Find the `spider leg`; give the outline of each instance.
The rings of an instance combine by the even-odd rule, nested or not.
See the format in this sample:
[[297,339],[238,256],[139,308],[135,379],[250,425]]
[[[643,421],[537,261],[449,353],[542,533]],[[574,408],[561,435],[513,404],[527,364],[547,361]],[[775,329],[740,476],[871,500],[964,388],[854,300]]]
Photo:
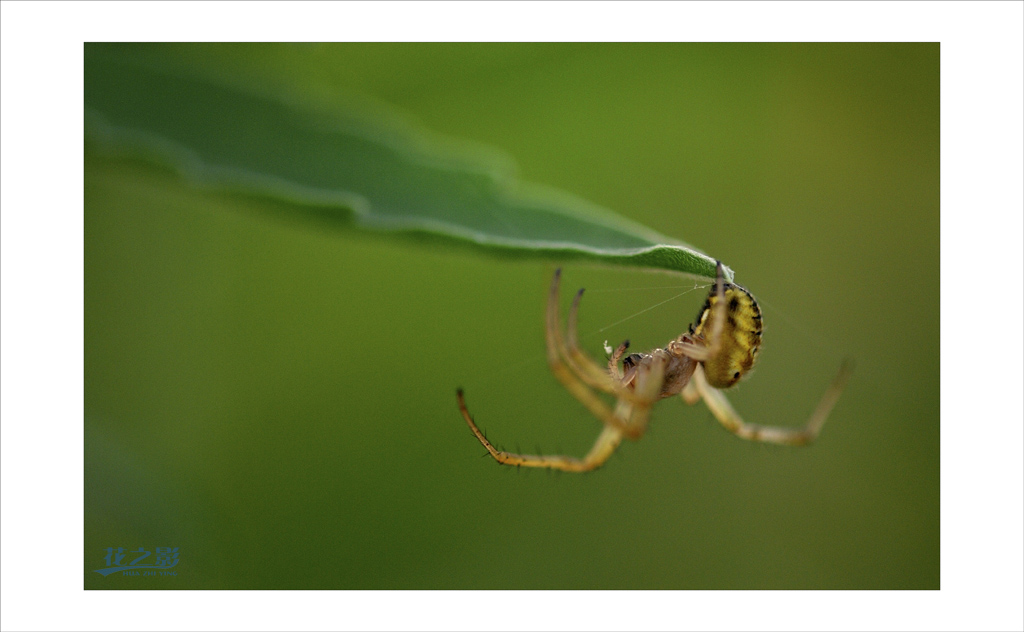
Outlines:
[[[457,389],[457,396],[459,409],[472,432],[493,458],[500,464],[528,467],[543,468],[574,472],[591,471],[603,465],[617,449],[625,435],[616,424],[607,423],[587,455],[581,459],[565,455],[538,455],[520,454],[497,450],[477,427],[465,404],[463,390]],[[667,358],[660,356],[651,365],[642,367],[637,376],[637,393],[645,398],[644,404],[635,405],[620,399],[614,414],[619,423],[638,431],[637,438],[646,430],[650,408],[656,400],[662,385]]]
[[582,459],[564,455],[537,455],[519,454],[498,450],[487,440],[476,425],[465,404],[462,390],[458,389],[457,394],[460,411],[475,436],[497,462],[504,465],[543,468],[572,472],[584,472],[596,469],[604,464],[611,456],[622,442],[623,436],[622,432],[612,425],[606,425],[599,435],[590,451]]
[[681,396],[688,405],[693,405],[700,401],[701,397],[701,393],[697,387],[696,380],[691,375],[691,378],[681,392]]
[[715,283],[716,301],[712,318],[712,327],[709,333],[706,346],[677,341],[670,342],[670,346],[674,351],[681,352],[693,359],[703,362],[715,356],[720,351],[722,334],[727,316],[727,311],[725,299],[724,276],[724,268],[720,261],[716,261],[716,278]]
[[[584,383],[584,379],[568,359],[568,352],[559,330],[558,317],[558,290],[560,278],[560,270],[556,270],[552,283],[547,309],[545,330],[549,365],[552,372],[565,388],[593,414],[604,423],[615,427],[631,439],[639,438],[640,434],[630,424],[627,417],[616,415],[614,411]],[[601,373],[607,384],[611,382],[609,377]],[[636,399],[635,395],[630,393],[629,400]]]
[[[601,380],[595,380],[603,390],[614,386],[614,392],[629,396],[620,398],[614,410],[584,383],[584,369],[570,360],[571,354],[562,339],[558,324],[558,292],[561,270],[557,270],[553,278],[546,315],[546,339],[549,364],[552,372],[568,391],[606,425],[584,459],[562,455],[528,455],[497,450],[477,427],[465,404],[462,389],[456,391],[460,410],[472,432],[493,458],[501,464],[579,472],[592,470],[603,465],[619,446],[623,438],[638,439],[646,432],[650,408],[659,397],[664,380],[664,373],[668,358],[659,354],[650,364],[634,368],[636,384],[633,393],[614,382],[609,374],[598,368]],[[573,306],[571,329],[575,348],[575,313],[580,299],[578,294]],[[623,342],[615,352],[610,369],[628,347],[628,342]],[[576,348],[586,367],[598,366]]]
[[629,347],[629,341],[627,340],[619,345],[609,358],[608,365],[608,373],[613,379],[623,383],[622,379],[624,376],[618,364],[622,356]]
[[578,379],[590,387],[613,395],[618,398],[633,401],[638,401],[634,393],[612,378],[606,370],[602,368],[579,348],[577,338],[577,318],[579,306],[584,290],[579,290],[574,298],[569,311],[566,338],[562,337],[558,324],[559,319],[558,300],[560,277],[560,269],[553,278],[548,305],[548,326],[553,334],[554,343],[564,362],[576,375]]
[[636,368],[636,386],[635,395],[638,401],[634,403],[623,400],[619,400],[617,413],[624,414],[623,418],[629,419],[630,432],[626,435],[634,439],[641,437],[646,431],[652,406],[658,399],[664,383],[665,370],[668,362],[668,357],[662,352],[656,352],[650,364],[645,364]]
[[[695,403],[696,399],[695,393],[699,393],[714,416],[726,429],[743,439],[762,442],[789,445],[805,445],[816,439],[829,414],[839,398],[852,371],[852,362],[846,359],[804,427],[800,428],[791,428],[759,425],[744,422],[722,392],[708,385],[702,367],[697,367],[690,384],[683,392],[683,397],[689,403]],[[690,385],[695,385],[694,390],[689,390]]]

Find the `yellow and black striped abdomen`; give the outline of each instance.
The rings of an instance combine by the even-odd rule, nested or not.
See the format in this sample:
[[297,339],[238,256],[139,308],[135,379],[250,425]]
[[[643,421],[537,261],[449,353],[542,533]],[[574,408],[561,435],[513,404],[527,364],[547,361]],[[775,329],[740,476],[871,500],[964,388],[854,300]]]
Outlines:
[[[737,285],[724,283],[725,319],[719,349],[715,356],[703,362],[704,370],[709,384],[716,388],[728,388],[740,380],[754,365],[762,338],[762,322],[761,311],[754,297],[745,289]],[[712,285],[710,294],[698,317],[694,334],[704,339],[705,344],[712,345],[710,337],[714,329],[715,306],[719,300]]]

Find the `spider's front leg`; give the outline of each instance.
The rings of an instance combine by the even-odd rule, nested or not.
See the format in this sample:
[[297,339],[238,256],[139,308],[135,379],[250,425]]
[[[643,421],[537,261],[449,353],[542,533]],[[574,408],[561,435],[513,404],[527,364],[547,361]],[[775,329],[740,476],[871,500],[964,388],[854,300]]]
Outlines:
[[[628,346],[628,342],[621,345],[615,353],[608,374],[581,351],[576,344],[576,316],[582,291],[575,297],[570,314],[568,329],[569,345],[565,341],[559,328],[558,297],[560,274],[558,269],[553,278],[547,306],[545,328],[549,365],[556,378],[605,425],[590,451],[582,459],[565,455],[533,455],[512,453],[496,449],[481,432],[466,407],[462,390],[457,391],[459,409],[474,435],[493,458],[501,464],[579,472],[593,470],[604,464],[625,438],[637,439],[645,432],[651,406],[661,397],[670,356],[662,350],[657,351],[631,370],[629,378],[613,379],[620,375],[615,365]],[[618,396],[618,401],[613,411],[587,384]]]
[[575,346],[575,316],[579,303],[580,294],[576,295],[571,312],[569,332],[574,345],[570,348],[561,334],[559,323],[558,298],[561,269],[554,273],[548,300],[545,331],[549,366],[553,374],[566,389],[594,415],[604,423],[615,427],[627,437],[636,440],[644,433],[642,427],[631,422],[632,414],[625,415],[611,409],[589,386],[594,387],[614,395],[621,401],[628,401],[640,409],[649,408],[653,401],[647,401],[634,390],[632,391],[615,381]]
[[605,427],[586,456],[581,459],[565,455],[540,455],[518,454],[496,449],[477,427],[465,404],[462,390],[458,389],[457,396],[460,410],[472,432],[493,458],[499,463],[504,465],[552,469],[571,472],[584,472],[596,469],[608,460],[622,442],[623,435],[618,429],[612,426]]
[[625,436],[618,426],[636,426],[642,430],[646,428],[650,407],[657,398],[664,378],[665,358],[655,358],[652,362],[640,368],[637,375],[637,395],[647,398],[645,404],[639,405],[620,400],[613,414],[617,420],[617,424],[607,423],[589,452],[581,459],[565,455],[534,455],[513,453],[496,449],[477,427],[465,404],[462,389],[456,392],[461,413],[474,435],[497,462],[505,465],[552,469],[574,472],[591,471],[603,465],[617,449]]
[[[560,332],[558,303],[559,297],[560,269],[555,272],[549,294],[547,311],[548,357],[553,372],[566,387],[597,416],[603,417],[583,399],[587,397],[580,386],[569,386],[562,378],[567,374],[561,370],[566,366],[571,372],[570,377],[586,386],[635,403],[640,403],[641,399],[636,396],[633,391],[625,386],[623,380],[615,378],[617,372],[605,370],[580,349],[577,336],[578,311],[584,290],[580,289],[574,297],[569,311],[565,338]],[[629,345],[627,340],[619,347],[623,352]]]

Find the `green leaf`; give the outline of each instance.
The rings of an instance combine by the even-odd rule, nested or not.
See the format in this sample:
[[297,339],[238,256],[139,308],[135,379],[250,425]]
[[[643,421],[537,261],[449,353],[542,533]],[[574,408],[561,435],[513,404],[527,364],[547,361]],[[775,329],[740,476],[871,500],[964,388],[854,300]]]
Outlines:
[[171,168],[195,185],[283,202],[290,213],[315,217],[340,227],[410,234],[480,248],[497,255],[538,257],[553,260],[583,260],[679,272],[709,278],[715,275],[715,260],[692,248],[563,191],[518,180],[511,160],[492,149],[441,137],[420,128],[384,108],[351,101],[351,107],[324,110],[289,95],[271,94],[226,78],[212,78],[160,60],[159,47],[128,48],[89,44],[85,52],[86,149],[110,155],[130,155]]

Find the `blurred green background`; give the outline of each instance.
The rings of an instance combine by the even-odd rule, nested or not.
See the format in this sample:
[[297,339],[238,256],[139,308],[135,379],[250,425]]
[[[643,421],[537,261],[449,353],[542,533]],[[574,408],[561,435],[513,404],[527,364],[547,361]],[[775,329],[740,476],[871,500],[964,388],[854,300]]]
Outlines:
[[[856,358],[857,370],[817,444],[805,449],[744,443],[721,428],[706,409],[673,399],[657,405],[647,437],[624,446],[604,469],[585,476],[514,470],[488,460],[456,410],[454,390],[464,386],[470,409],[491,438],[508,449],[584,454],[601,425],[554,380],[544,360],[542,312],[554,262],[507,260],[290,219],[286,205],[190,188],[176,174],[141,162],[85,153],[85,588],[604,589],[760,588],[939,589],[939,44],[305,44],[175,46],[163,52],[197,72],[243,79],[322,106],[354,92],[398,106],[430,130],[499,147],[517,159],[523,179],[559,187],[692,244],[727,263],[762,303],[767,333],[757,369],[729,397],[749,422],[802,425],[845,355]],[[692,322],[705,294],[698,290],[614,325],[681,292],[686,278],[570,264],[564,271],[565,290],[588,287],[581,315],[582,343],[597,358],[603,341],[632,340],[638,350],[662,345]],[[106,547],[180,547],[177,577],[100,577]]]

